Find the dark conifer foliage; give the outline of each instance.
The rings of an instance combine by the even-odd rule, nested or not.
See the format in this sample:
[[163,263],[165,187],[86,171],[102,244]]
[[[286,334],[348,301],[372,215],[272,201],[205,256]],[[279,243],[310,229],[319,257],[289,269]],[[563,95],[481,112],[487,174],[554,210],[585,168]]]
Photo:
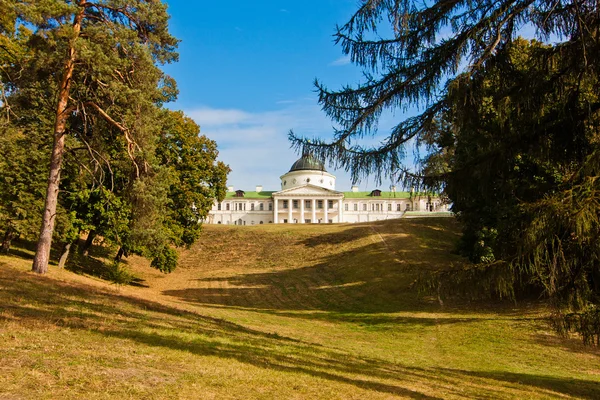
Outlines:
[[[424,135],[437,127],[436,117],[443,107],[447,81],[465,70],[475,70],[501,47],[517,38],[526,24],[541,39],[557,38],[563,41],[563,51],[577,54],[582,63],[592,64],[592,58],[596,57],[580,40],[594,34],[598,23],[598,5],[596,1],[507,0],[503,1],[481,0],[440,0],[429,2],[406,0],[362,0],[358,10],[347,23],[337,29],[334,35],[336,42],[355,64],[363,68],[365,76],[364,82],[354,87],[347,86],[339,90],[330,90],[317,80],[316,85],[323,111],[339,126],[332,141],[299,137],[290,131],[290,139],[295,148],[309,150],[316,156],[350,172],[355,180],[368,175],[400,177],[419,183],[420,179],[414,180],[414,172],[407,168],[407,145],[421,143]],[[414,117],[400,120],[378,147],[360,145],[360,139],[378,133],[378,119],[384,110],[405,110],[411,107],[418,107],[423,111]]]
[[[556,326],[561,332],[578,331],[587,343],[599,342],[600,332],[600,159],[600,7],[597,1],[514,1],[433,1],[364,0],[352,18],[334,34],[344,53],[365,71],[364,83],[332,91],[317,81],[320,105],[339,127],[332,140],[301,138],[290,132],[293,145],[350,172],[355,180],[374,174],[378,179],[389,176],[411,186],[444,191],[465,227],[461,250],[478,266],[445,273],[428,284],[442,296],[468,292],[470,296],[500,297],[543,296],[551,300],[557,310]],[[362,146],[360,140],[378,134],[378,120],[384,111],[396,111],[396,115],[414,106],[421,111],[414,117],[399,120],[379,146]],[[423,153],[416,168],[405,158],[412,146]],[[522,29],[535,32],[538,42],[529,42],[519,38]]]

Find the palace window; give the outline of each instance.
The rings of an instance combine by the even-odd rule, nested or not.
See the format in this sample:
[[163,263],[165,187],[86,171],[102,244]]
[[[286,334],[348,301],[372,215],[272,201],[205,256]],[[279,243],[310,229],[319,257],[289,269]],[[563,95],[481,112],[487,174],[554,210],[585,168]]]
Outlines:
[[268,206],[269,211],[272,211],[273,207],[273,203],[269,203]]
[[255,204],[253,203],[251,203],[251,211],[254,211],[255,209]]
[[261,203],[259,205],[259,210],[262,211],[264,210],[264,205],[265,204]]
[[365,203],[363,203],[363,211],[367,211],[367,204]]
[[283,200],[283,207],[284,209],[288,209],[289,201],[287,200]]
[[400,212],[401,210],[401,204],[397,204],[396,211]]
[[226,203],[226,210],[229,211],[230,211],[230,203]]
[[344,210],[347,211],[349,210],[349,206],[346,202],[346,204],[344,204]]
[[392,211],[392,204],[388,204],[388,211]]
[[328,207],[329,209],[333,209],[333,200],[328,200]]
[[218,203],[217,206],[217,210],[219,210],[219,212],[222,208],[222,207],[221,203]]
[[358,211],[358,205],[359,204],[355,203],[353,209],[355,210],[353,211]]
[[297,200],[293,200],[293,207],[294,209],[298,209],[299,205],[299,201]]
[[305,208],[307,209],[311,209],[312,207],[312,201],[310,200],[305,200]]
[[319,209],[323,209],[323,200],[317,200],[317,208]]

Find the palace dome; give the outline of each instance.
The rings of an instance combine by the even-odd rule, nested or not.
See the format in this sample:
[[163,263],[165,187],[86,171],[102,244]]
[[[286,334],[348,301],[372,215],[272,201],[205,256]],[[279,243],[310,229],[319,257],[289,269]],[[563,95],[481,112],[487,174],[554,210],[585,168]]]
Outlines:
[[313,157],[309,155],[305,154],[293,164],[289,172],[305,170],[311,170],[327,172],[323,164]]

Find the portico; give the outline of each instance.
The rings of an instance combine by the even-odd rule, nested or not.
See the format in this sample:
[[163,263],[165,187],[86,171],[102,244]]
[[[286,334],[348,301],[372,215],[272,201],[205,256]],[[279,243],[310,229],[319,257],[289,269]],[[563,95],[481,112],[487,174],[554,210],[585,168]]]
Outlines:
[[307,184],[305,185],[273,193],[274,209],[275,218],[273,223],[330,223],[343,221],[343,193],[332,190],[321,188],[317,186]]

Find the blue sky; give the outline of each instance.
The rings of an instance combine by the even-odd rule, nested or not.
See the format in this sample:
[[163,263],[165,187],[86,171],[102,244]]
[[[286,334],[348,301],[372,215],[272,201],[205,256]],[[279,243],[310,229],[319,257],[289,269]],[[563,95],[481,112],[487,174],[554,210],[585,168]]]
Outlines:
[[[170,30],[181,42],[179,47],[180,61],[163,69],[176,80],[180,91],[178,101],[169,107],[182,110],[200,125],[201,132],[217,142],[220,152],[220,159],[233,168],[227,184],[246,190],[254,190],[255,185],[262,184],[266,190],[278,190],[280,186],[279,176],[286,172],[298,157],[290,148],[287,136],[289,129],[306,136],[331,137],[333,124],[320,110],[313,84],[315,77],[333,89],[360,81],[362,72],[350,63],[333,41],[334,26],[344,24],[356,9],[358,2],[354,0],[320,0],[288,1],[284,0],[232,1],[223,2],[167,0],[171,17]],[[337,190],[350,190],[351,182],[346,172],[328,170],[337,176]],[[369,190],[374,188],[373,178],[360,183],[361,189]],[[390,182],[384,182],[379,188],[386,190]]]

